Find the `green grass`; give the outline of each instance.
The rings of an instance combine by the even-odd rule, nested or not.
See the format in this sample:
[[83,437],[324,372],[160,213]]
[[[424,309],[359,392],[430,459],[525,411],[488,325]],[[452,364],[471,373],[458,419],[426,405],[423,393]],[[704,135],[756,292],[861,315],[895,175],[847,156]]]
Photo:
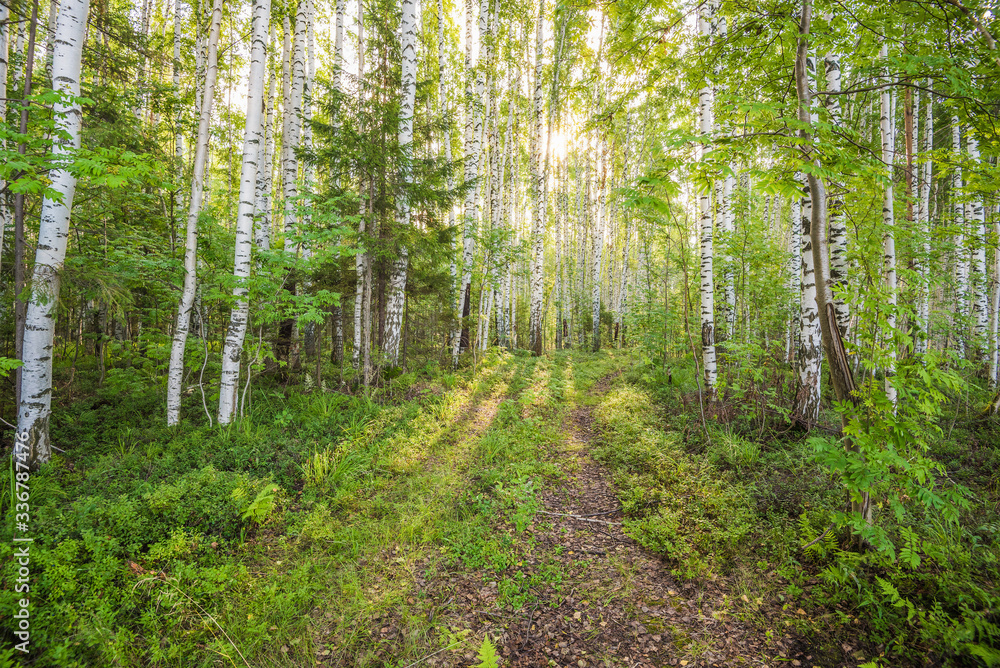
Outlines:
[[[514,536],[532,522],[540,481],[561,475],[542,455],[559,437],[558,425],[549,419],[557,408],[550,384],[553,361],[491,352],[471,373],[400,377],[373,399],[317,392],[279,397],[261,390],[250,417],[224,428],[189,425],[173,433],[137,418],[126,428],[106,429],[115,420],[129,419],[109,401],[98,407],[89,399],[53,430],[57,445],[87,434],[91,435],[32,478],[35,580],[32,584],[34,665],[64,667],[98,665],[302,665],[325,653],[349,657],[354,666],[401,664],[449,644],[450,632],[431,621],[436,603],[422,596],[416,580],[451,568],[474,569],[497,581],[508,606],[524,605],[531,584],[505,575],[515,563]],[[11,609],[15,571],[8,527],[3,538],[3,603]],[[373,618],[392,619],[403,635],[388,642],[370,624]],[[420,381],[424,390],[415,401],[399,401],[408,384]],[[482,639],[470,638],[458,644],[478,649]]]

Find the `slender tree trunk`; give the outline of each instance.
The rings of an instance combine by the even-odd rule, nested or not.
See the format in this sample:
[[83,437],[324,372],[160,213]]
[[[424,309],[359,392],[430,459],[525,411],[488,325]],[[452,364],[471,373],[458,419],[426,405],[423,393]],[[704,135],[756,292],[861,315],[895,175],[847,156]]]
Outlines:
[[[270,250],[272,232],[271,219],[271,192],[273,184],[273,163],[275,143],[274,136],[275,94],[276,81],[271,48],[269,48],[268,82],[263,142],[259,146],[258,168],[256,185],[254,242],[260,250]],[[274,25],[270,22],[268,45],[274,45]]]
[[[971,281],[971,293],[974,343],[977,362],[984,361],[987,336],[989,312],[986,261],[986,250],[988,233],[983,200],[981,195],[975,194],[967,206],[969,213],[969,224],[972,234],[974,247],[972,260]],[[967,138],[967,150],[974,170],[981,161],[978,139],[975,132],[970,132]]]
[[[286,23],[285,44],[291,38],[289,76],[285,86],[286,95],[283,106],[284,126],[282,153],[282,164],[284,251],[287,256],[297,255],[300,249],[295,238],[298,232],[298,216],[296,199],[298,195],[298,159],[296,153],[300,146],[302,137],[303,95],[305,80],[305,59],[307,22],[306,11],[306,0],[298,0],[294,30]],[[275,348],[277,360],[287,363],[281,370],[282,376],[297,365],[295,350],[295,318],[286,318],[280,322]],[[285,288],[293,295],[296,291],[296,280],[294,274],[286,282]]]
[[234,268],[236,283],[233,292],[234,302],[222,356],[218,424],[227,424],[232,420],[236,407],[241,359],[249,312],[246,283],[250,276],[256,188],[258,180],[258,161],[261,154],[260,146],[264,143],[262,110],[269,29],[271,0],[255,0],[252,15],[252,41],[240,189],[237,213]]
[[[918,325],[921,329],[915,339],[915,349],[918,354],[926,353],[929,343],[930,267],[930,197],[932,174],[932,160],[928,157],[923,157],[921,166],[920,189],[918,216],[918,233],[920,237],[918,271],[920,282],[917,309]],[[929,154],[933,149],[933,95],[929,93],[924,108],[925,119],[923,124],[924,150]],[[930,88],[930,81],[926,87]]]
[[[814,202],[813,216],[810,228],[812,239],[811,245],[816,279],[816,299],[824,349],[830,370],[832,384],[837,401],[854,406],[858,399],[854,382],[837,324],[835,309],[832,299],[832,282],[827,266],[827,249],[824,231],[826,195],[822,180],[811,170],[807,178]],[[804,0],[798,39],[795,66],[795,77],[799,120],[804,127],[798,132],[806,147],[812,142],[808,127],[810,123],[810,94],[807,65],[808,39],[811,17],[811,0]],[[871,522],[872,512],[869,494],[865,492],[860,502],[852,502],[852,509]],[[842,423],[845,427],[850,419],[850,414],[842,413]]]
[[542,321],[544,279],[544,251],[546,204],[543,200],[544,177],[542,164],[543,65],[542,61],[544,42],[544,0],[539,0],[535,39],[535,78],[534,83],[532,157],[531,169],[533,209],[533,219],[531,239],[530,299],[529,322],[529,346],[534,354],[541,355],[543,350]]
[[[841,336],[846,338],[850,320],[850,308],[843,296],[842,291],[846,288],[848,279],[846,218],[843,208],[843,200],[838,196],[831,196],[828,203],[829,209],[829,229],[830,275],[833,285],[833,297],[837,322]],[[840,98],[838,94],[842,89],[842,82],[840,56],[835,54],[827,54],[824,60],[827,92],[834,93],[826,96],[826,102],[833,124],[838,127],[843,126]]]
[[[724,335],[727,340],[734,338],[736,319],[736,303],[735,280],[731,247],[735,229],[735,212],[733,204],[734,176],[728,169],[723,176],[718,210],[720,239],[723,252],[722,290],[725,301],[725,326]],[[723,16],[718,19],[717,29],[719,41],[723,43],[727,42],[727,19]],[[729,134],[728,123],[719,129],[721,134]],[[720,84],[719,90],[725,93],[726,87]],[[716,73],[721,74],[717,68]]]
[[[305,0],[306,31],[305,46],[305,70],[303,82],[303,98],[302,102],[303,116],[302,147],[311,154],[313,148],[312,122],[313,118],[312,103],[312,92],[315,76],[314,0]],[[303,340],[305,356],[318,358],[315,330],[317,325],[312,322],[305,322],[303,328]],[[304,193],[308,196],[314,193],[314,167],[311,160],[305,160],[302,169],[302,178]],[[302,229],[307,230],[312,228],[311,207],[306,205],[302,218]],[[301,255],[304,260],[311,258],[313,249],[309,243],[303,243],[301,249]],[[303,291],[308,293],[311,288],[311,277],[307,274],[301,282]]]
[[[23,342],[26,313],[26,304],[22,296],[26,284],[25,269],[24,202],[24,193],[16,193],[14,199],[15,244],[14,273],[15,300],[14,307],[15,331],[15,356],[23,361]],[[23,136],[27,134],[29,107],[27,100],[32,92],[34,54],[37,19],[38,0],[34,0],[30,19],[27,50],[25,57],[22,100],[19,123],[19,133]],[[20,404],[22,396],[22,376],[24,371],[23,366],[15,371],[15,403]],[[23,140],[18,142],[18,154],[23,157],[26,153],[27,145]],[[20,42],[17,51],[20,53]]]
[[[367,354],[362,355],[362,351],[367,351],[368,343],[365,333],[367,325],[365,306],[367,292],[365,286],[368,275],[367,249],[365,240],[366,222],[366,187],[364,175],[359,179],[359,212],[358,251],[355,256],[356,282],[354,313],[354,341],[352,353],[352,362],[355,369],[359,369],[364,362],[363,376],[367,387]],[[358,2],[358,66],[359,96],[364,97],[365,74],[364,2]]]
[[473,27],[474,19],[473,0],[466,0],[465,72],[466,76],[465,98],[466,102],[466,115],[464,139],[465,166],[464,177],[466,190],[463,212],[463,238],[462,279],[459,292],[460,307],[458,311],[459,318],[453,333],[452,364],[457,367],[459,354],[469,346],[467,320],[470,311],[472,267],[475,253],[476,217],[476,187],[469,187],[478,177],[480,153],[478,107],[475,95],[475,72],[477,65],[473,58]]
[[592,242],[591,305],[592,329],[592,338],[591,347],[594,352],[599,351],[601,346],[600,327],[600,318],[602,305],[601,294],[602,284],[603,250],[605,242],[605,230],[607,226],[607,173],[608,151],[606,139],[602,137],[600,144],[602,148],[600,155],[600,183],[598,192],[597,215],[594,228]]
[[[885,390],[887,396],[895,407],[896,401],[896,390],[892,382],[895,374],[896,345],[895,341],[897,288],[893,178],[893,172],[895,153],[893,103],[893,93],[889,86],[884,86],[880,94],[881,106],[881,116],[880,123],[882,143],[882,158],[889,171],[889,179],[885,188],[883,207],[883,226],[884,274],[889,303],[886,320],[888,331],[889,360],[885,370]],[[881,60],[887,61],[887,46],[882,44],[880,56]]]
[[790,294],[795,296],[791,304],[786,345],[786,360],[792,362],[797,355],[797,342],[801,328],[799,323],[802,317],[801,308],[802,275],[801,198],[794,198],[790,206],[791,229],[788,245],[789,256],[788,273],[786,285]]
[[956,253],[955,268],[957,313],[959,317],[957,326],[960,342],[964,351],[968,356],[967,323],[969,313],[968,306],[969,288],[968,284],[969,262],[967,233],[965,228],[964,205],[961,201],[960,194],[963,188],[963,177],[960,163],[962,151],[961,144],[961,128],[957,116],[952,116],[952,150],[956,165],[952,174],[951,195],[954,218],[953,224],[958,231],[956,243]]
[[[701,261],[700,270],[701,324],[702,353],[706,396],[711,400],[715,397],[717,381],[717,368],[715,343],[714,296],[714,275],[713,268],[714,260],[712,202],[711,189],[706,189],[699,196]],[[699,91],[699,129],[704,143],[700,148],[702,161],[714,135],[714,91],[710,80]],[[699,33],[708,43],[714,39],[716,0],[708,0],[698,14]]]
[[[820,315],[817,307],[815,266],[813,257],[811,229],[815,199],[805,175],[800,173],[799,177],[803,184],[803,194],[800,204],[801,277],[799,323],[799,342],[796,364],[799,380],[799,391],[796,403],[796,415],[802,425],[808,429],[818,421],[821,395],[822,334],[819,321]],[[807,66],[811,68],[813,59],[809,58]],[[815,122],[815,117],[811,116],[811,122]]]
[[167,426],[176,426],[180,419],[181,389],[184,367],[184,353],[196,291],[197,243],[197,224],[202,202],[202,193],[209,146],[209,133],[217,72],[218,44],[222,13],[222,0],[214,0],[206,64],[206,71],[199,126],[189,208],[187,218],[184,269],[184,283],[173,338],[168,373],[167,396]]
[[[401,191],[396,197],[396,228],[401,232],[410,226],[411,215],[408,189],[412,181],[413,120],[415,99],[416,65],[416,0],[402,0],[401,41],[402,68],[398,141],[402,157]],[[405,244],[399,244],[396,256],[392,263],[386,314],[386,334],[384,351],[391,366],[398,366],[402,332],[404,300],[408,255]]]
[[[54,339],[61,272],[65,260],[71,214],[77,179],[69,170],[57,169],[50,172],[51,188],[60,197],[43,199],[31,290],[24,328],[22,381],[18,415],[17,459],[35,469],[50,460],[49,421],[51,410]],[[55,128],[53,146],[53,155],[69,157],[79,148],[82,113],[76,98],[80,96],[80,75],[89,6],[89,0],[63,0],[56,28],[57,43],[54,50],[52,69],[53,89],[72,98],[59,100],[54,105]]]

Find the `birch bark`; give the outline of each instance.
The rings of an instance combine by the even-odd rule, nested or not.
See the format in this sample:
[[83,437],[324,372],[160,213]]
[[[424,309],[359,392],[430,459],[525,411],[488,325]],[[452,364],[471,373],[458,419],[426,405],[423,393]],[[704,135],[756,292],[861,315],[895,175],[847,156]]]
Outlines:
[[271,0],[256,0],[253,7],[252,22],[252,43],[251,47],[246,122],[237,213],[234,266],[235,285],[233,292],[234,302],[222,356],[218,424],[227,424],[232,420],[236,407],[241,359],[249,312],[246,283],[250,275],[255,204],[261,147],[264,142],[262,112]]
[[[17,440],[19,453],[14,456],[34,469],[50,460],[51,454],[49,435],[49,422],[51,410],[54,339],[61,271],[65,261],[71,213],[77,180],[69,170],[55,169],[49,173],[52,189],[60,198],[44,198],[41,211],[35,261],[23,335],[21,389],[18,411]],[[63,0],[56,25],[52,69],[53,88],[65,96],[53,105],[55,128],[52,152],[55,156],[69,157],[79,148],[82,114],[79,102],[81,65],[90,0]]]
[[208,41],[199,125],[193,171],[190,202],[187,216],[184,270],[184,283],[175,326],[168,371],[167,398],[167,426],[178,425],[180,418],[181,389],[184,367],[184,353],[196,291],[197,243],[197,225],[201,207],[209,144],[209,134],[213,103],[215,82],[217,77],[218,45],[222,14],[222,0],[214,0]]
[[531,236],[530,300],[529,313],[529,346],[534,354],[541,355],[543,350],[542,329],[542,317],[544,278],[543,273],[545,225],[545,204],[543,200],[542,141],[543,87],[543,67],[542,58],[544,42],[544,0],[539,0],[535,44],[535,81],[534,79],[532,158],[531,168],[533,208],[533,220]]
[[[895,407],[896,401],[896,390],[892,380],[895,375],[896,346],[895,341],[897,285],[895,238],[893,171],[895,156],[895,145],[893,103],[893,92],[889,86],[884,86],[880,94],[881,108],[880,128],[882,143],[882,159],[889,171],[889,178],[884,192],[883,213],[883,226],[884,278],[889,302],[886,321],[888,329],[888,360],[885,370],[885,390],[887,397]],[[884,43],[881,48],[880,57],[883,61],[888,60],[887,47]]]
[[[711,189],[706,189],[699,195],[700,225],[700,310],[702,350],[705,390],[708,399],[714,399],[717,382],[717,367],[715,342],[714,295],[714,250],[712,204]],[[699,147],[699,159],[704,160],[704,156],[711,144],[714,134],[714,92],[711,81],[707,81],[699,91],[699,130],[703,142]],[[698,18],[699,34],[708,42],[714,40],[716,0],[708,0],[700,9]]]
[[[398,141],[402,157],[401,174],[401,190],[396,199],[396,228],[401,231],[409,227],[411,214],[408,189],[412,182],[413,117],[414,113],[416,74],[416,0],[402,0],[401,39],[401,84]],[[391,366],[398,366],[403,322],[403,313],[408,256],[405,244],[399,243],[396,257],[392,263],[386,316],[386,331],[384,351]]]

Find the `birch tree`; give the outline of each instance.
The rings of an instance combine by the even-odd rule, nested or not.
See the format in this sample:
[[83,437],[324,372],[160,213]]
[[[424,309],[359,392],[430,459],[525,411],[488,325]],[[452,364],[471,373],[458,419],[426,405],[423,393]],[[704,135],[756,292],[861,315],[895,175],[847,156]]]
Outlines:
[[[712,199],[711,188],[703,189],[699,197],[700,225],[700,307],[702,354],[706,396],[714,398],[717,381],[717,367],[715,341],[714,298],[714,260]],[[699,131],[702,139],[699,148],[702,162],[714,136],[714,91],[710,80],[704,83],[699,92]],[[699,34],[709,43],[714,39],[716,0],[709,0],[700,7],[698,19]]]
[[[894,406],[896,402],[896,391],[893,381],[896,355],[895,340],[897,287],[893,180],[892,179],[895,139],[892,108],[893,91],[887,84],[880,92],[881,111],[880,126],[882,145],[882,160],[889,171],[889,178],[886,183],[883,204],[883,227],[884,279],[887,292],[888,304],[886,319],[889,341],[887,354],[888,360],[885,370],[885,391],[888,398]],[[887,46],[883,43],[880,53],[880,58],[883,62],[888,60]]]
[[234,276],[237,282],[233,290],[234,303],[222,356],[218,424],[229,424],[235,412],[241,360],[249,312],[246,283],[250,276],[253,229],[259,160],[264,141],[262,112],[271,0],[255,0],[252,17],[252,38],[246,120],[236,225]]
[[[409,227],[411,214],[408,188],[412,182],[413,136],[413,124],[416,78],[416,0],[402,0],[402,17],[400,27],[402,68],[398,139],[401,156],[401,189],[396,199],[396,227],[401,231]],[[391,267],[388,301],[386,309],[386,333],[384,351],[391,366],[398,366],[401,340],[408,254],[405,244],[400,243]]]
[[[32,280],[32,291],[27,307],[23,339],[21,388],[17,429],[22,446],[27,452],[27,464],[36,467],[48,462],[51,456],[49,433],[52,392],[52,371],[57,302],[59,298],[60,276],[65,260],[71,215],[77,180],[71,170],[60,167],[50,171],[51,189],[59,196],[43,198]],[[79,102],[81,65],[90,0],[63,0],[56,24],[52,66],[52,87],[62,96],[53,106],[55,128],[52,152],[56,158],[72,159],[74,152],[79,149],[82,114]]]
[[[830,277],[833,283],[833,297],[838,327],[842,337],[846,337],[850,319],[850,308],[843,296],[842,292],[847,285],[847,236],[846,217],[841,196],[831,195],[828,202],[829,222]],[[827,95],[825,99],[832,123],[837,127],[844,127],[839,93],[842,89],[840,56],[829,52],[824,59]],[[827,15],[827,24],[832,23],[832,15]]]
[[186,224],[184,270],[184,282],[173,337],[168,372],[167,395],[167,426],[175,426],[179,423],[182,385],[184,366],[184,353],[190,326],[191,314],[196,292],[197,242],[197,224],[201,209],[206,166],[209,147],[209,133],[211,121],[215,84],[217,76],[218,45],[222,14],[222,0],[214,0],[209,34],[205,76],[192,177],[191,192]]
[[531,235],[531,250],[529,328],[529,347],[535,355],[541,355],[543,350],[542,321],[544,274],[545,204],[543,196],[542,145],[543,83],[543,65],[542,61],[544,42],[544,0],[539,0],[535,40],[535,71],[533,109],[533,125],[531,175],[531,181],[533,205],[533,219]]
[[452,333],[452,365],[457,366],[459,354],[469,346],[467,320],[470,314],[472,270],[475,252],[476,219],[476,189],[472,186],[478,177],[480,153],[481,119],[478,112],[479,106],[475,93],[475,73],[477,64],[473,57],[473,25],[474,21],[473,0],[465,0],[465,71],[466,75],[465,98],[466,114],[465,118],[464,149],[465,164],[464,169],[465,196],[463,209],[462,268],[462,278],[459,288],[457,321]]
[[[917,325],[920,329],[914,341],[914,349],[917,354],[923,354],[927,351],[929,335],[930,278],[929,266],[930,260],[930,197],[932,173],[932,161],[928,155],[920,160],[919,195],[917,217],[917,227],[920,238],[920,246],[917,255],[917,269],[920,281],[917,303]],[[933,108],[933,94],[928,94],[923,108],[924,118],[922,127],[924,139],[924,150],[928,153],[933,150],[933,129],[934,125]],[[930,89],[930,80],[926,85]]]

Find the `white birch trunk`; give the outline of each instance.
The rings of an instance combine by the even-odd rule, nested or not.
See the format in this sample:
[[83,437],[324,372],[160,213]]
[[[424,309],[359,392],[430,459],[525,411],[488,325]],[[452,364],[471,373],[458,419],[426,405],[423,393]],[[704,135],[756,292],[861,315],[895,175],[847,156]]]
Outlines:
[[[266,117],[264,123],[264,134],[263,143],[259,146],[260,152],[258,166],[255,205],[255,235],[254,242],[260,250],[269,250],[272,232],[271,219],[271,194],[273,183],[273,163],[275,143],[274,134],[276,79],[272,59],[269,52],[268,87],[266,101]],[[272,22],[269,32],[268,45],[274,44],[274,27]]]
[[[988,376],[988,383],[990,388],[996,390],[1000,383],[1000,338],[998,330],[1000,323],[1000,249],[995,249],[994,254],[994,272],[991,295],[990,340],[991,345],[989,350],[990,364]],[[994,233],[1000,240],[1000,205],[993,205],[993,225]],[[1000,402],[999,396],[996,402]]]
[[203,187],[209,147],[209,133],[217,71],[218,43],[222,12],[222,0],[214,0],[206,61],[206,68],[189,206],[187,217],[184,269],[184,283],[172,343],[168,374],[167,393],[167,426],[176,426],[180,419],[181,389],[184,367],[184,353],[196,291],[197,241],[197,223],[201,208]]
[[242,351],[247,327],[249,308],[245,283],[250,276],[255,204],[257,190],[259,161],[264,140],[262,112],[271,0],[255,0],[252,15],[252,35],[246,120],[236,225],[234,268],[235,286],[233,292],[234,302],[222,356],[218,424],[228,424],[232,419],[236,409]]
[[452,333],[452,365],[457,367],[459,354],[468,343],[465,339],[464,329],[470,306],[472,269],[475,251],[476,217],[476,189],[468,186],[478,178],[480,147],[478,140],[478,108],[474,94],[475,71],[477,64],[473,57],[473,31],[474,13],[472,0],[466,0],[465,7],[466,11],[465,64],[466,84],[465,88],[466,110],[464,141],[465,164],[464,171],[464,180],[466,189],[463,211],[463,231],[462,278],[459,290],[459,307],[455,327]]
[[[49,461],[51,454],[49,435],[49,420],[51,413],[53,350],[61,271],[65,261],[71,213],[77,180],[75,175],[66,170],[56,169],[49,173],[52,190],[60,195],[59,200],[46,197],[42,204],[36,253],[23,336],[20,404],[18,408],[17,442],[23,455],[16,458],[34,468]],[[57,23],[52,68],[53,89],[74,98],[79,97],[82,54],[85,40],[89,0],[63,0]],[[55,156],[69,157],[79,148],[82,114],[78,101],[62,99],[54,104],[55,130],[52,150]]]
[[[885,370],[885,389],[887,397],[895,407],[896,401],[896,390],[893,384],[895,372],[896,346],[895,342],[897,286],[894,209],[894,196],[892,180],[895,154],[893,103],[893,92],[889,86],[884,86],[880,94],[881,106],[880,128],[882,143],[882,158],[888,170],[889,179],[885,189],[883,207],[883,222],[884,272],[887,295],[889,301],[886,320],[888,328],[888,361]],[[883,44],[881,48],[880,60],[887,61],[887,46]]]
[[[929,325],[930,279],[929,265],[930,261],[930,194],[932,171],[932,160],[928,157],[922,157],[919,166],[919,191],[917,217],[917,233],[920,238],[917,255],[917,270],[920,282],[916,316],[919,330],[916,334],[914,344],[915,351],[919,356],[927,352],[929,339]],[[924,137],[924,150],[929,154],[933,149],[933,94],[928,94],[926,102],[923,108],[924,120],[922,128]]]
[[[703,367],[706,397],[714,399],[717,383],[717,366],[715,340],[714,297],[714,236],[712,213],[712,195],[710,187],[699,195],[700,225],[700,312]],[[707,82],[699,91],[699,131],[704,141],[711,142],[714,135],[714,92],[711,82]],[[699,12],[698,22],[700,35],[710,42],[714,37],[716,0],[708,0]],[[704,155],[710,144],[699,145],[699,159],[704,160]]]
[[[725,301],[725,335],[727,339],[732,339],[735,333],[736,307],[735,280],[732,255],[730,250],[735,229],[735,214],[732,202],[734,186],[734,175],[727,171],[722,180],[722,190],[718,212],[723,252],[723,293]],[[718,22],[718,32],[719,40],[724,44],[727,40],[727,22],[725,17],[721,17]],[[728,134],[728,126],[720,128],[721,134]]]
[[[354,337],[352,355],[352,363],[355,369],[359,369],[362,361],[362,352],[368,349],[365,333],[366,323],[364,317],[366,294],[367,255],[364,243],[366,228],[366,189],[363,176],[359,182],[359,227],[357,241],[357,252],[355,256],[356,282],[354,313]],[[364,6],[363,2],[359,0],[357,4],[358,13],[357,17],[358,31],[358,55],[357,60],[359,91],[363,91],[365,73]]]
[[286,132],[283,141],[282,168],[284,204],[284,252],[291,254],[297,253],[297,245],[294,238],[297,232],[297,215],[295,198],[298,194],[298,160],[295,152],[300,147],[303,91],[305,75],[305,43],[306,31],[305,0],[299,0],[291,50],[290,79],[287,84],[287,95],[284,106]]
[[[801,287],[800,294],[799,341],[796,363],[799,380],[799,391],[796,404],[796,414],[809,428],[818,421],[821,395],[822,336],[816,299],[816,278],[811,236],[813,200],[811,191],[804,174],[799,173],[798,177],[802,183],[803,195],[800,204],[800,226]],[[807,61],[812,64],[812,58]]]
[[544,43],[544,0],[540,0],[536,25],[535,54],[535,76],[534,80],[532,158],[531,168],[533,211],[533,220],[531,236],[530,300],[529,313],[529,347],[537,355],[541,355],[543,349],[542,332],[542,319],[544,276],[545,203],[543,199],[542,147],[543,69],[542,58]]
[[[970,286],[976,355],[981,359],[987,339],[988,319],[989,315],[986,264],[986,250],[988,233],[986,223],[983,200],[980,194],[975,194],[967,206],[969,224],[973,239],[973,248]],[[973,170],[977,167],[981,159],[978,139],[973,129],[966,138],[967,149]]]
[[791,226],[788,244],[788,273],[786,285],[790,295],[794,296],[791,305],[786,346],[786,358],[790,363],[797,355],[797,343],[800,331],[801,309],[802,274],[801,205],[801,198],[792,199],[790,210]]
[[[846,338],[850,319],[850,308],[843,296],[842,292],[847,285],[848,274],[847,255],[847,235],[846,218],[843,208],[843,202],[839,196],[830,196],[828,201],[829,227],[830,277],[833,292],[833,301],[838,328],[842,337]],[[831,93],[839,93],[842,89],[842,82],[840,56],[835,54],[826,54],[825,61],[826,89]],[[833,124],[837,127],[843,126],[840,95],[832,94],[826,96],[826,102]]]
[[600,142],[602,149],[600,157],[600,182],[598,196],[597,214],[592,239],[591,296],[592,338],[591,349],[595,352],[600,351],[600,318],[602,302],[601,298],[603,259],[603,250],[605,243],[605,231],[607,224],[607,172],[608,150],[606,140],[602,138]]
[[963,187],[963,177],[960,163],[962,150],[961,145],[961,128],[957,116],[952,116],[952,150],[956,165],[953,172],[951,194],[954,217],[953,224],[959,231],[956,243],[956,253],[955,270],[957,310],[959,317],[959,337],[963,349],[967,350],[967,334],[966,329],[969,312],[968,307],[968,284],[969,262],[967,236],[965,228],[964,205],[961,201],[960,193]]
[[[408,189],[412,182],[413,115],[415,102],[417,25],[416,20],[416,0],[402,0],[401,39],[401,82],[398,142],[402,154],[401,177],[401,190],[396,199],[396,228],[401,231],[409,227],[411,214]],[[398,366],[402,334],[403,315],[408,256],[405,244],[399,244],[397,254],[392,264],[387,297],[385,334],[385,353],[391,366]]]
[[[799,332],[799,342],[796,362],[799,379],[799,391],[796,404],[796,414],[808,429],[818,421],[821,396],[822,334],[816,298],[817,285],[811,235],[813,203],[812,193],[805,174],[799,172],[798,177],[802,184],[803,192],[800,209],[801,277]],[[811,90],[816,74],[814,57],[806,56],[807,74]],[[816,113],[810,112],[811,123],[816,123],[818,119]]]

